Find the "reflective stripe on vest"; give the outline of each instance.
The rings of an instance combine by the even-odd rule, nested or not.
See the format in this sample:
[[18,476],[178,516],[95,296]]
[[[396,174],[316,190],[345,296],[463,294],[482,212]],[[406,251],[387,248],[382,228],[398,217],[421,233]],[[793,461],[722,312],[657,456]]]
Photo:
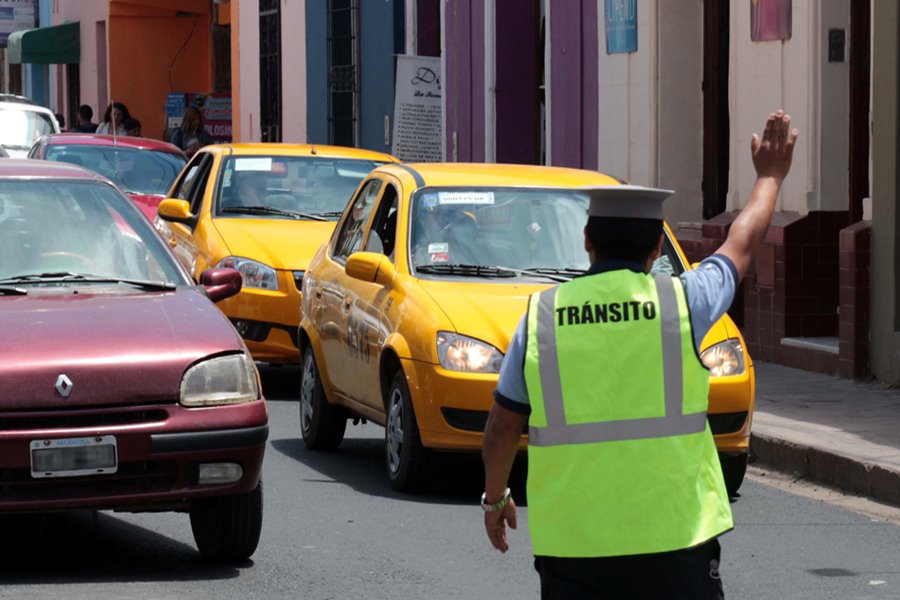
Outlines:
[[529,428],[529,444],[535,446],[547,446],[656,438],[691,434],[705,431],[707,415],[706,411],[683,415],[683,375],[681,330],[679,313],[673,279],[670,275],[656,274],[654,278],[658,292],[662,335],[665,405],[665,416],[659,417],[570,424],[566,423],[559,369],[554,315],[557,287],[541,292],[538,302],[537,335],[541,386],[547,426]]

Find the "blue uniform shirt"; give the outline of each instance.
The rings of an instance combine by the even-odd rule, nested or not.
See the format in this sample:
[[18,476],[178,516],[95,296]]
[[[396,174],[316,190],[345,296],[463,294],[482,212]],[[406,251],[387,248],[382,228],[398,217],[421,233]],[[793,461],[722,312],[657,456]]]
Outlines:
[[[695,347],[699,351],[701,342],[712,326],[726,313],[732,302],[737,288],[738,276],[736,268],[730,259],[720,254],[714,254],[701,262],[699,268],[687,271],[680,275],[685,291],[690,314]],[[526,316],[522,316],[503,361],[494,397],[497,403],[507,409],[523,414],[530,413],[529,400],[523,372],[526,330]],[[588,275],[626,268],[638,272],[644,272],[639,264],[618,261],[601,261],[591,266]]]

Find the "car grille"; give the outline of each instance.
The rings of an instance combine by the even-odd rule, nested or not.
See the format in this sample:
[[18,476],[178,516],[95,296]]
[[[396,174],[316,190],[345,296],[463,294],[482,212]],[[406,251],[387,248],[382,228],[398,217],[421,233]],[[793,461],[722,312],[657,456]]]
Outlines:
[[[443,407],[441,411],[446,422],[452,427],[466,431],[483,432],[486,424],[488,413],[484,411],[478,411]],[[732,433],[742,430],[748,416],[747,410],[742,412],[710,414],[708,416],[711,432],[716,435]],[[527,424],[525,430],[527,433]]]
[[0,415],[0,431],[20,431],[71,428],[88,428],[109,426],[134,425],[165,421],[168,415],[165,410],[156,409],[152,410],[141,410],[119,411],[99,410],[95,412],[87,411],[82,411],[67,413],[38,413],[14,415]]
[[712,433],[715,435],[733,433],[741,430],[746,422],[748,415],[748,411],[741,411],[743,412],[708,414],[708,419]]
[[130,495],[168,490],[172,488],[176,480],[177,466],[174,461],[146,461],[146,462],[120,463],[116,473],[94,476],[65,478],[64,484],[57,478],[33,479],[29,469],[15,469],[0,471],[0,498],[5,502],[30,501],[78,500],[84,498],[93,498],[101,496]]

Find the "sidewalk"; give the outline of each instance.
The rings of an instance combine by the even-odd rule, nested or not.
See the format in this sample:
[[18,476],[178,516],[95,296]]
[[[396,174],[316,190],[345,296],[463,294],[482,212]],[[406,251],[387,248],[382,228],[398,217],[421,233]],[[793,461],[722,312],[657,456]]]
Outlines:
[[900,505],[900,390],[888,388],[878,383],[851,381],[768,363],[756,362],[756,405],[752,427],[751,452],[756,457],[757,463],[873,499]]

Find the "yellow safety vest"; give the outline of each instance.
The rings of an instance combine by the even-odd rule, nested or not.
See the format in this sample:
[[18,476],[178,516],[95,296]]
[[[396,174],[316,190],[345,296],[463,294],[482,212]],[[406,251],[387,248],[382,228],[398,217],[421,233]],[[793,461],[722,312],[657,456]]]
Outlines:
[[529,307],[524,373],[532,410],[529,425],[527,501],[534,554],[559,557],[604,557],[665,552],[697,546],[734,527],[713,437],[707,423],[709,374],[698,358],[691,333],[690,317],[681,281],[667,275],[650,275],[620,269],[574,280],[532,296]]

